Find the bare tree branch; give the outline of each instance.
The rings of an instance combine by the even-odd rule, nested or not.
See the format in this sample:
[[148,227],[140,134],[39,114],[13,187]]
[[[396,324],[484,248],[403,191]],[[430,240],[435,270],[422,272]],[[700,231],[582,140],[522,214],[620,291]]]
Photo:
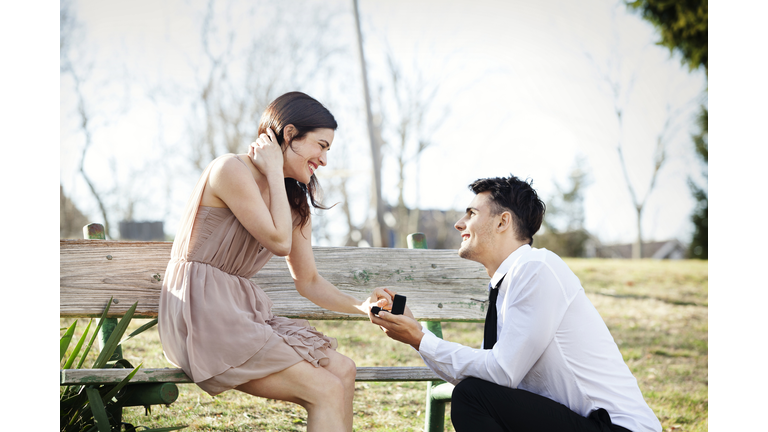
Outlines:
[[93,142],[92,138],[90,117],[87,109],[82,87],[83,77],[76,71],[70,56],[70,51],[75,31],[79,28],[76,17],[71,8],[69,2],[62,2],[60,12],[60,53],[61,73],[70,75],[74,84],[74,90],[77,100],[77,110],[79,127],[84,137],[84,142],[79,163],[79,171],[97,204],[104,221],[105,230],[107,237],[111,237],[109,219],[103,199],[85,170],[84,163],[87,153]]

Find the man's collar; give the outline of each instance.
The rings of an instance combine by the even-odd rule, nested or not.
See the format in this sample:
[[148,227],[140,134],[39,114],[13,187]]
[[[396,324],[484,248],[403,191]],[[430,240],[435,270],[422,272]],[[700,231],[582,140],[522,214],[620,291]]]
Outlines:
[[491,279],[491,286],[494,288],[501,278],[505,276],[508,272],[519,259],[521,257],[526,253],[531,250],[531,246],[525,243],[513,252],[504,260],[496,271]]

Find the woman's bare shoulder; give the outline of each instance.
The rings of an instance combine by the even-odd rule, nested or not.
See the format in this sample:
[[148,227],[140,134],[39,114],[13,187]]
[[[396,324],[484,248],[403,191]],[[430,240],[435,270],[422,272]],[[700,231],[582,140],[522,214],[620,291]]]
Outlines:
[[205,206],[218,207],[228,207],[220,197],[221,193],[226,189],[238,189],[237,186],[241,185],[249,180],[253,180],[253,175],[245,164],[238,155],[232,154],[228,154],[219,157],[212,162],[210,174],[202,197],[201,204]]
[[212,162],[211,173],[211,178],[214,180],[224,180],[228,179],[236,181],[240,181],[253,176],[252,172],[246,164],[241,158],[241,155],[229,154],[218,157]]

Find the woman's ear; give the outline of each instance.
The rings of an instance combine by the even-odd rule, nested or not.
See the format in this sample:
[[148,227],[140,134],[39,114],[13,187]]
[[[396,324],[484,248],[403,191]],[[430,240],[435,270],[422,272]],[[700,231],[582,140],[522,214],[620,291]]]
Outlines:
[[287,124],[283,129],[283,137],[285,142],[289,144],[291,144],[290,143],[294,137],[298,135],[298,131],[293,124]]

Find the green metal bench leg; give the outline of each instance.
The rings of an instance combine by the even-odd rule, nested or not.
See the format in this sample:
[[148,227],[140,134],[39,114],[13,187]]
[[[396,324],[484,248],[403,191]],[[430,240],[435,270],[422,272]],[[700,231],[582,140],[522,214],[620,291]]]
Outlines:
[[445,406],[447,402],[450,402],[454,385],[441,381],[436,382],[428,382],[427,391],[425,421],[425,432],[443,432],[445,429]]
[[[445,403],[450,401],[452,392],[454,386],[443,381],[429,381],[427,384],[426,393],[425,432],[443,432],[445,428]],[[442,339],[442,330],[440,322],[426,322],[426,328],[438,337]]]
[[443,432],[445,428],[445,402],[434,400],[432,395],[433,389],[436,385],[431,382],[427,382],[425,421],[425,432]]

